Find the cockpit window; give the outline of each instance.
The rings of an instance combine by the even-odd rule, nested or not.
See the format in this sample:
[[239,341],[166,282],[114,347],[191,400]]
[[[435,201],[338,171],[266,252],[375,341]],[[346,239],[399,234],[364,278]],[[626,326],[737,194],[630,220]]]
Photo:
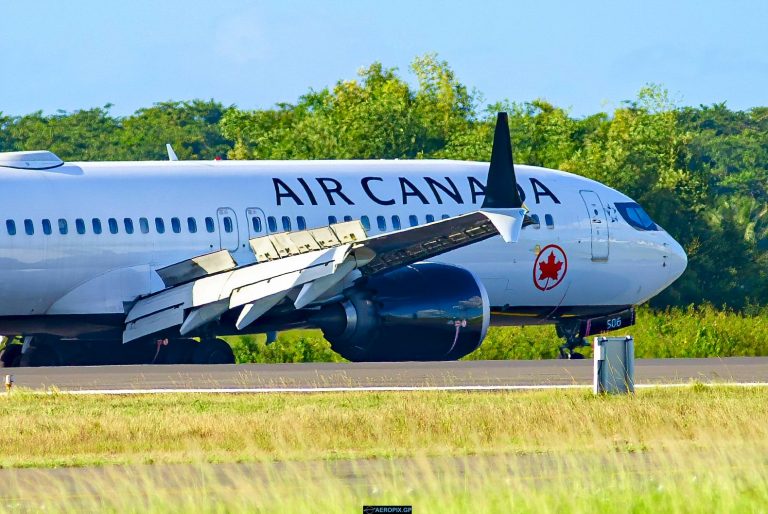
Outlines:
[[654,222],[641,206],[636,203],[631,202],[617,203],[614,205],[624,220],[633,227],[638,230],[647,231],[657,231],[662,229]]

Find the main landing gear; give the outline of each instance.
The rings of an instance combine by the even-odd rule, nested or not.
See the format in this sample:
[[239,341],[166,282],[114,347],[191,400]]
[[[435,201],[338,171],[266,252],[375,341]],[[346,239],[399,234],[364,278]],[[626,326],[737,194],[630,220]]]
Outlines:
[[138,341],[126,344],[116,340],[95,341],[68,340],[46,335],[25,336],[22,343],[16,338],[7,338],[0,354],[0,367],[78,366],[103,365],[159,364],[234,364],[235,358],[232,349],[225,341],[214,337],[204,337],[200,341],[184,338]]
[[564,338],[565,342],[559,348],[558,359],[584,359],[584,355],[574,350],[590,346],[586,339],[580,336],[580,324],[578,321],[574,323],[564,322],[556,324],[556,330],[558,337]]
[[0,352],[0,367],[17,367],[21,361],[22,344],[16,340],[15,336],[6,336],[2,342],[3,344],[3,348]]
[[184,338],[156,340],[157,349],[151,363],[158,364],[235,364],[235,358],[231,347],[221,339],[211,337],[203,338],[199,342],[193,339]]

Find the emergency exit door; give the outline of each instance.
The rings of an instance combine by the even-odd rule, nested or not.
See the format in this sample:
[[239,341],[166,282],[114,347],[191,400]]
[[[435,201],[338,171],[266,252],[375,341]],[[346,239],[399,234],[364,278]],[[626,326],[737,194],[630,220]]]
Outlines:
[[251,239],[267,235],[267,229],[264,212],[259,208],[246,208],[246,221],[248,225],[249,238]]
[[220,248],[224,250],[235,251],[239,249],[240,242],[237,218],[234,210],[230,208],[219,208],[217,211],[218,224],[220,241]]
[[603,261],[608,260],[609,254],[609,233],[608,222],[605,210],[600,197],[594,191],[582,190],[580,193],[586,207],[590,221],[591,237],[591,253],[593,261]]

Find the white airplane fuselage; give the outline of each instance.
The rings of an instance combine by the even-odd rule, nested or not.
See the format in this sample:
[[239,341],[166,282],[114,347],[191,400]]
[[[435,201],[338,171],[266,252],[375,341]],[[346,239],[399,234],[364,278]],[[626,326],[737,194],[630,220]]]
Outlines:
[[[68,163],[50,170],[0,168],[0,182],[5,197],[0,208],[0,333],[25,333],[24,320],[112,315],[118,320],[136,298],[165,288],[155,270],[214,250],[229,249],[239,265],[255,261],[247,240],[269,233],[325,226],[334,220],[363,219],[372,234],[406,227],[479,209],[482,203],[488,163],[431,160],[413,161],[310,161],[98,162]],[[633,203],[626,195],[597,182],[560,171],[517,165],[517,179],[530,215],[538,217],[539,225],[526,226],[516,244],[505,244],[497,237],[447,253],[432,261],[455,264],[471,270],[485,284],[496,322],[504,322],[505,313],[517,324],[534,315],[538,323],[550,313],[610,312],[647,301],[674,281],[686,269],[686,255],[678,243],[664,230],[642,230],[629,224],[615,206]]]

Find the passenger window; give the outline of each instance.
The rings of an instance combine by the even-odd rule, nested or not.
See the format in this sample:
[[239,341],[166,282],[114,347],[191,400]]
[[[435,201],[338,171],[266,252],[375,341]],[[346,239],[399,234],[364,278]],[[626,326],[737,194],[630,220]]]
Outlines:
[[188,228],[189,232],[193,234],[197,232],[197,225],[196,221],[194,217],[188,217],[187,220]]
[[304,217],[302,216],[298,216],[297,219],[297,229],[300,230],[305,230],[306,228],[306,222]]
[[329,224],[335,224],[338,222],[336,216],[329,216],[328,219]]
[[149,232],[149,223],[147,218],[142,217],[139,220],[140,231],[144,234],[150,233]]
[[156,216],[155,221],[156,230],[158,234],[163,234],[165,231],[165,227],[163,218],[157,217]]
[[215,226],[213,218],[209,217],[206,217],[205,220],[206,229],[208,233],[213,233],[215,230]]
[[9,235],[12,236],[16,235],[16,227],[15,222],[16,221],[8,219],[10,220],[6,220],[6,228]]
[[277,222],[275,217],[271,216],[270,215],[267,219],[269,231],[273,233],[278,231],[277,230]]
[[409,223],[411,227],[419,226],[418,225],[418,217],[415,215],[410,215],[409,218]]
[[540,229],[540,220],[538,215],[534,214],[530,216],[533,222],[533,225],[532,225],[534,229]]
[[94,234],[98,235],[102,233],[102,224],[99,218],[93,218],[92,221],[92,227]]
[[46,235],[51,235],[52,233],[52,228],[51,223],[49,219],[43,219],[42,222],[43,233]]
[[361,222],[365,230],[368,231],[370,230],[370,221],[368,216],[365,215],[361,217]]
[[391,219],[392,221],[392,226],[394,230],[399,230],[401,229],[401,225],[399,216],[395,215],[393,215]]
[[545,217],[545,222],[546,226],[550,229],[553,229],[554,227],[554,223],[553,218],[551,214],[546,214]]
[[253,216],[251,222],[252,220],[252,224],[253,232],[256,233],[260,233],[262,230],[262,224],[261,219],[257,216]]
[[66,219],[58,219],[58,225],[59,233],[62,235],[66,235],[68,232],[68,225]]
[[227,233],[232,233],[233,231],[233,223],[231,218],[232,217],[226,216],[222,218],[224,230]]
[[124,224],[125,230],[127,234],[133,234],[134,232],[134,226],[133,222],[131,218],[124,218]]
[[377,216],[377,223],[379,230],[384,231],[387,229],[386,224],[386,220],[384,216]]
[[427,223],[430,223],[435,221],[435,219],[433,215],[429,214],[427,214],[425,218]]
[[111,234],[117,234],[118,232],[118,223],[116,219],[114,218],[109,218],[108,220],[108,224],[109,230]]
[[441,219],[448,219],[451,217],[447,214],[443,214],[441,217]]
[[346,215],[348,216],[344,216],[344,218],[343,218],[345,222],[353,221],[353,218],[354,217]]
[[81,235],[85,234],[86,230],[85,229],[85,223],[83,219],[78,218],[75,223],[76,225],[76,229],[77,233]]
[[25,219],[24,221],[25,231],[27,235],[34,235],[34,228],[33,223],[31,219]]
[[171,223],[172,231],[177,234],[181,232],[181,224],[180,219],[176,217],[172,217],[171,219]]
[[291,229],[291,221],[289,217],[287,216],[283,216],[282,219],[282,226],[284,231],[290,231]]

